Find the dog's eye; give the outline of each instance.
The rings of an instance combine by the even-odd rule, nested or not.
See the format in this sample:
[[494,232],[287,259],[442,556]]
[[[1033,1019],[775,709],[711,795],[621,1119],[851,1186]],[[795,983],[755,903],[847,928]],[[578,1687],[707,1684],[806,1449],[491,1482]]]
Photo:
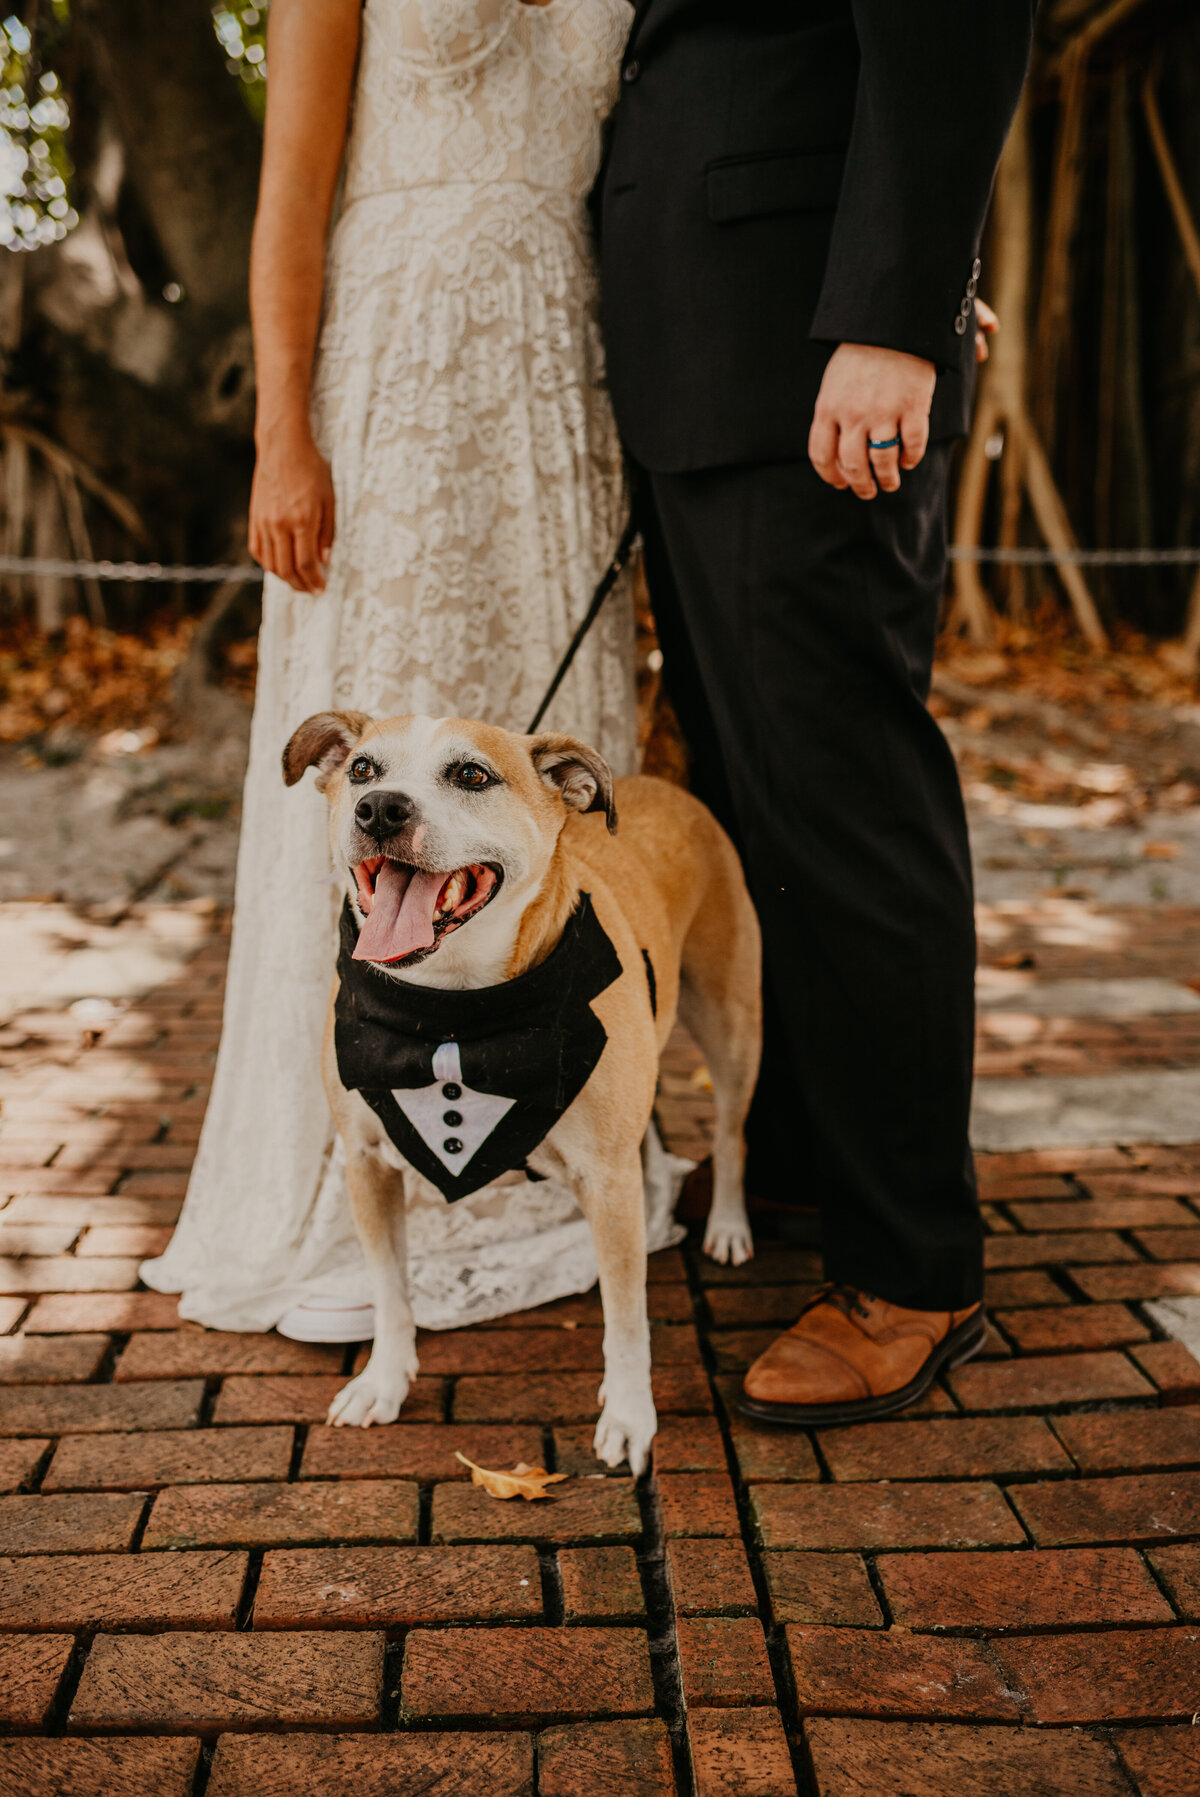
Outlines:
[[455,768],[454,777],[459,786],[472,790],[480,790],[493,783],[492,777],[487,770],[478,764],[464,763]]
[[349,779],[355,783],[362,783],[378,777],[378,770],[374,763],[366,756],[356,756],[349,766]]

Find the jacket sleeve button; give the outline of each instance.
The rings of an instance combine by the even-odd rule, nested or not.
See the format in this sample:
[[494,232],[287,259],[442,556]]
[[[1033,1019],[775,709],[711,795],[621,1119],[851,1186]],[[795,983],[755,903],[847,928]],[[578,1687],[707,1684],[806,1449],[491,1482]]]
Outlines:
[[637,81],[640,75],[640,63],[634,58],[625,65],[622,71],[622,79],[627,83],[632,83]]
[[966,317],[960,314],[954,319],[954,327],[956,334],[961,335],[965,334],[967,323]]
[[972,279],[977,282],[981,274],[981,260],[977,258],[973,261],[972,270]]

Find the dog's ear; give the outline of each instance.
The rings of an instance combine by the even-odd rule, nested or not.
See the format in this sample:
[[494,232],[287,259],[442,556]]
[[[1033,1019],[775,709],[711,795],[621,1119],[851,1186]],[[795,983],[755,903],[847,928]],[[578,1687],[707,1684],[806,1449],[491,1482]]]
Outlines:
[[568,808],[582,812],[604,811],[609,832],[615,835],[618,822],[613,790],[613,776],[607,763],[597,751],[573,738],[554,732],[532,738],[531,753],[534,767],[544,781],[558,790]]
[[316,765],[318,769],[317,785],[322,790],[328,777],[345,759],[372,721],[367,714],[350,711],[329,711],[312,715],[297,728],[284,749],[282,759],[284,782],[290,787],[299,781],[308,767]]

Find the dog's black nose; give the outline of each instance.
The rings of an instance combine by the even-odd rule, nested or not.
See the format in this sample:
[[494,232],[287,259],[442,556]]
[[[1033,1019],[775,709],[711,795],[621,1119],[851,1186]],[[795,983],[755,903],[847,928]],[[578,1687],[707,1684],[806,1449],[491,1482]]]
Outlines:
[[380,841],[397,833],[412,817],[416,808],[412,799],[401,791],[375,790],[362,796],[355,805],[355,818],[361,830]]

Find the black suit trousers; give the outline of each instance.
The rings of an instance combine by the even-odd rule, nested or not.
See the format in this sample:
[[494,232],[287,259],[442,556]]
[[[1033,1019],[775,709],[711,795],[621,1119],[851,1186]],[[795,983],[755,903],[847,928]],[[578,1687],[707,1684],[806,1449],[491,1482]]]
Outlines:
[[866,502],[822,483],[807,459],[675,473],[638,471],[649,584],[663,648],[666,682],[693,756],[693,782],[730,831],[741,852],[764,933],[766,1024],[763,1072],[751,1120],[751,1186],[763,1195],[820,1207],[826,1275],[911,1308],[959,1309],[982,1295],[982,1233],[968,1141],[975,949],[970,861],[961,792],[951,752],[926,705],[945,566],[945,498],[950,444],[934,444],[897,493]]

